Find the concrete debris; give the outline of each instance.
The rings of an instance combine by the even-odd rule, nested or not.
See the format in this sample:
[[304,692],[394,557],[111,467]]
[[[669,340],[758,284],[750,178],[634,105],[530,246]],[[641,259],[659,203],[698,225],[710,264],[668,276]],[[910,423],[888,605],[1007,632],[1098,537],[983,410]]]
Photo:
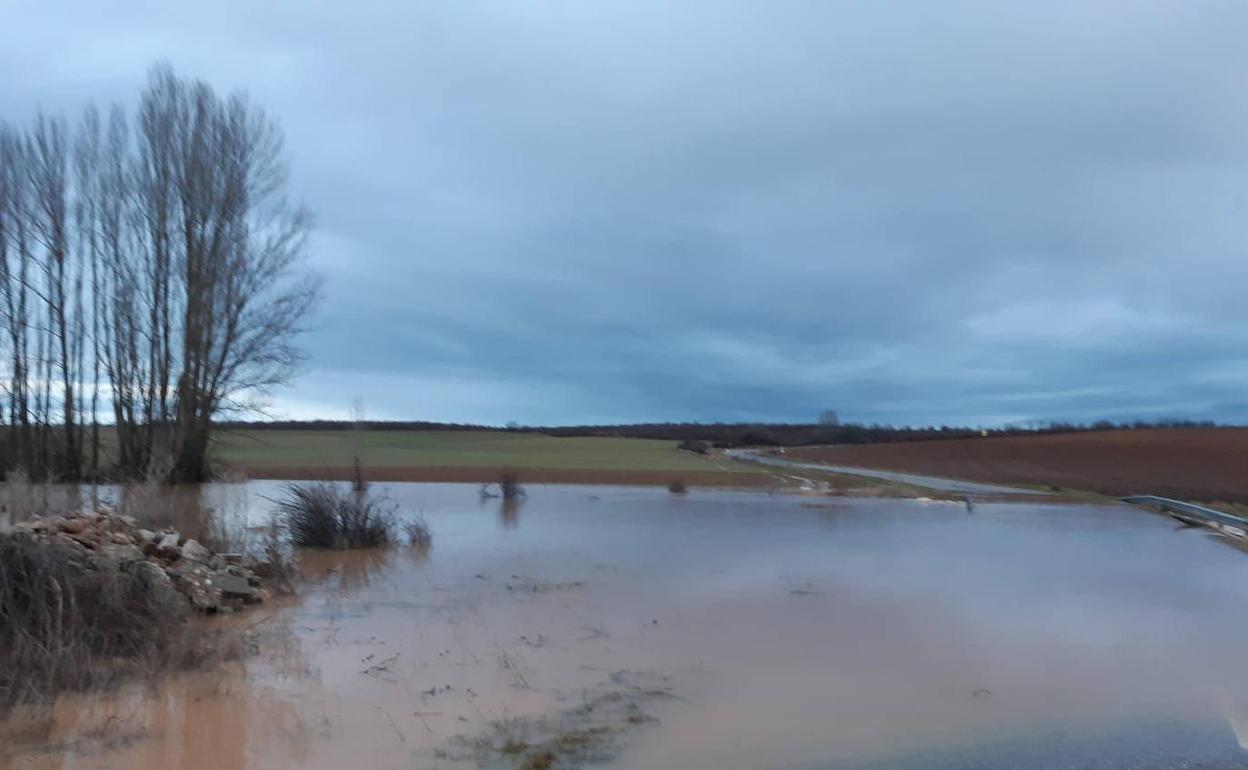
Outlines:
[[8,529],[9,534],[28,533],[39,540],[65,544],[83,551],[89,562],[103,568],[128,571],[141,570],[159,590],[177,591],[194,610],[206,614],[229,613],[266,600],[270,594],[262,587],[262,576],[270,571],[265,563],[243,565],[248,560],[239,554],[218,554],[195,539],[184,539],[176,530],[157,531],[140,528],[134,518],[108,513],[95,513],[57,517],[41,517],[22,522]]
[[181,558],[185,560],[207,563],[211,562],[214,556],[214,553],[194,539],[188,539],[182,544],[180,552]]
[[152,552],[162,559],[171,560],[181,557],[179,546],[180,536],[178,532],[165,532],[160,534],[154,544]]

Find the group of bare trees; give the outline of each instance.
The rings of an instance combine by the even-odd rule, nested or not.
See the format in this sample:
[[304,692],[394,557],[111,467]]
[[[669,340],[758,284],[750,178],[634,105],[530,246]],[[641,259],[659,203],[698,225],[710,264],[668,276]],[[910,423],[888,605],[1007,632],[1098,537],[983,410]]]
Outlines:
[[242,95],[219,96],[204,82],[179,78],[167,65],[157,65],[133,115],[115,105],[105,119],[90,105],[72,127],[64,118],[41,116],[24,130],[0,124],[0,460],[5,473],[17,468],[36,478],[157,476],[170,481],[201,481],[206,477],[211,422],[215,415],[247,406],[251,399],[288,378],[301,355],[293,342],[318,295],[316,279],[302,267],[310,214],[286,199],[287,176],[280,129]]

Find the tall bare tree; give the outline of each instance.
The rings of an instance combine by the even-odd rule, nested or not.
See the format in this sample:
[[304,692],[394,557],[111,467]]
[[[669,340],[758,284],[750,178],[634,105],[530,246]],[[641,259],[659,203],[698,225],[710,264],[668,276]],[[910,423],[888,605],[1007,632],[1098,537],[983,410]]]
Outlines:
[[[159,364],[161,415],[169,408],[173,416],[170,440],[171,479],[196,482],[206,478],[209,430],[212,417],[222,409],[237,405],[239,397],[286,381],[300,357],[293,340],[317,296],[318,284],[298,270],[312,218],[305,208],[290,205],[286,198],[287,172],[280,129],[242,95],[219,98],[205,82],[180,80],[166,67],[156,67],[140,108],[143,122],[139,167],[147,173],[147,217],[152,224],[154,262],[167,259],[173,270],[156,289],[162,294],[160,328],[165,344]],[[176,312],[180,325],[177,339],[170,344],[168,314]],[[165,384],[173,385],[172,404],[166,408]]]
[[[100,442],[99,399],[102,358],[101,311],[103,300],[101,280],[102,243],[100,190],[101,184],[101,131],[99,114],[93,105],[89,105],[84,113],[74,149],[74,164],[77,195],[75,210],[75,221],[79,242],[78,254],[81,255],[77,295],[82,297],[82,281],[89,276],[91,373],[91,393],[89,410],[85,407],[79,410],[90,420],[90,450],[88,460],[91,478],[99,476]],[[79,311],[78,356],[78,370],[85,376],[85,368],[82,362],[86,349],[83,343],[85,316],[80,307]]]
[[251,397],[287,380],[301,357],[294,341],[319,294],[319,282],[302,267],[311,214],[287,200],[287,169],[279,127],[243,95],[220,96],[204,82],[179,78],[166,64],[154,67],[138,108],[132,136],[123,112],[114,107],[105,130],[94,108],[87,108],[72,143],[64,120],[40,117],[28,133],[0,129],[0,294],[7,351],[8,462],[47,476],[82,477],[84,461],[93,476],[101,469],[100,399],[106,391],[116,432],[114,468],[131,475],[159,473],[172,482],[206,479],[212,419],[223,411],[243,408]]
[[79,477],[81,456],[77,441],[77,418],[72,323],[73,303],[69,213],[68,130],[63,120],[39,115],[29,141],[30,155],[28,169],[35,206],[34,232],[43,249],[42,269],[44,274],[43,292],[47,323],[42,347],[45,395],[43,405],[48,411],[43,423],[51,425],[52,384],[54,377],[60,381],[60,421],[64,436],[55,452],[55,464],[60,475],[71,478]]

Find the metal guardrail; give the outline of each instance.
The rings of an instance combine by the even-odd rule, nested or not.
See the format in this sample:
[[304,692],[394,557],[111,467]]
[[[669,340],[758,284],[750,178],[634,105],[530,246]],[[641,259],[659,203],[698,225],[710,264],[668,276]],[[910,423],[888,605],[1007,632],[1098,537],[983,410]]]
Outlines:
[[1208,526],[1229,535],[1240,538],[1248,538],[1248,519],[1187,502],[1151,495],[1139,495],[1121,498],[1123,502],[1150,507],[1184,520]]

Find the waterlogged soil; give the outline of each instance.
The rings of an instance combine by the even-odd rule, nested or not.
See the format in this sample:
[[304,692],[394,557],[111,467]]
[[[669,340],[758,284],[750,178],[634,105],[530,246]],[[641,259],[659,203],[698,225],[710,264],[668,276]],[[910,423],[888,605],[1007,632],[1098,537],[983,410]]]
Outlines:
[[[592,765],[626,769],[756,770],[762,768],[1248,768],[1248,675],[1239,663],[1248,635],[1248,558],[1205,533],[1126,506],[980,503],[971,514],[954,503],[708,492],[676,496],[656,489],[539,486],[519,505],[479,499],[475,485],[380,484],[407,514],[424,516],[434,534],[432,549],[305,555],[299,597],[232,619],[258,637],[258,653],[228,669],[173,677],[156,688],[62,698],[51,710],[10,720],[0,733],[0,768],[205,768],[238,767],[566,768]],[[201,495],[212,515],[259,524],[280,486],[257,482]]]

